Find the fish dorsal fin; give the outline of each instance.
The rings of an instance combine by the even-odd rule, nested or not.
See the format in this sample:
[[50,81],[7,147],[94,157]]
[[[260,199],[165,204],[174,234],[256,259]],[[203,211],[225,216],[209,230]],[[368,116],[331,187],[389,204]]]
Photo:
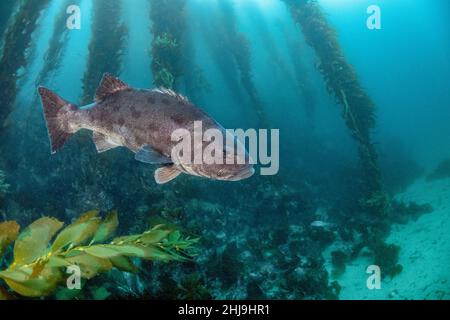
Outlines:
[[161,88],[153,89],[153,92],[156,92],[161,94],[170,96],[177,99],[179,101],[185,103],[189,103],[189,102],[188,98],[182,95],[177,93],[174,91],[170,89],[165,89],[167,88],[159,87]]
[[103,100],[108,96],[113,94],[119,91],[125,90],[130,88],[129,86],[119,79],[111,75],[112,74],[105,73],[98,88],[96,92],[95,99],[96,102],[99,102]]
[[144,145],[136,152],[135,157],[136,160],[144,163],[153,164],[172,164],[172,161],[167,157],[159,152],[155,150],[149,145]]
[[170,166],[165,166],[157,169],[154,174],[155,180],[158,184],[164,184],[176,178],[181,172],[173,165],[168,165]]

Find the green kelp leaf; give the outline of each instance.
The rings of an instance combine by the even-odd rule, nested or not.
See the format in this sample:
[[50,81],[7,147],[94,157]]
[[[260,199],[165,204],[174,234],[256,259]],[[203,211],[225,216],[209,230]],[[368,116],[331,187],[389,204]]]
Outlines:
[[20,229],[20,226],[14,221],[5,221],[7,222],[0,223],[0,260],[9,245],[16,239]]
[[144,244],[144,245],[160,243],[162,240],[167,238],[167,236],[173,231],[169,230],[155,229],[156,230],[151,230],[144,232],[140,238],[137,241]]
[[99,258],[108,259],[121,255],[121,253],[115,249],[120,246],[112,245],[93,245],[88,247],[83,247],[82,250],[88,254]]
[[167,239],[168,241],[169,242],[175,242],[179,241],[181,237],[181,233],[177,230],[172,232],[168,235]]
[[163,249],[163,248],[154,245],[144,246],[137,244],[132,245],[128,245],[118,246],[116,250],[120,251],[123,255],[135,257],[147,260],[158,260],[162,261],[181,260],[185,260],[182,256],[173,253]]
[[19,270],[13,269],[9,269],[2,271],[0,271],[0,278],[6,280],[11,280],[19,282],[21,282],[25,281],[29,279],[32,272],[32,268],[28,268],[26,269]]
[[67,227],[59,233],[52,246],[51,251],[55,252],[64,248],[69,245],[78,245],[83,243],[87,241],[93,237],[99,226],[101,220],[97,217],[92,217],[88,219],[78,220],[72,224]]
[[182,257],[175,256],[170,253],[165,251],[157,246],[144,246],[136,244],[127,244],[123,245],[98,245],[85,248],[84,251],[89,254],[100,258],[109,259],[114,258],[119,256],[136,257],[143,259],[152,260],[161,260],[166,261],[182,259]]
[[121,245],[126,244],[133,243],[139,240],[142,236],[142,234],[136,234],[134,235],[122,236],[114,238],[111,242],[111,244],[116,245]]
[[104,241],[111,237],[116,230],[119,224],[117,211],[112,211],[112,212],[108,214],[104,221],[101,223],[96,232],[93,238],[92,243],[95,243]]
[[114,267],[122,271],[128,272],[131,273],[135,273],[138,271],[138,267],[134,264],[130,258],[126,256],[118,256],[110,258],[110,261]]
[[101,258],[110,259],[119,256],[131,256],[140,257],[145,256],[145,252],[142,246],[132,245],[127,244],[125,245],[113,245],[96,245],[84,248],[83,250],[87,253],[94,256]]
[[35,221],[22,232],[19,235],[15,242],[14,251],[14,262],[17,264],[29,264],[41,257],[46,255],[50,241],[53,237],[63,225],[63,223],[53,218],[44,217]]
[[99,273],[106,272],[112,269],[113,265],[108,259],[104,259],[93,256],[85,253],[82,253],[78,255],[66,259],[70,264],[79,266],[80,268],[82,278],[90,279],[94,277]]
[[64,258],[59,256],[53,255],[49,257],[47,264],[48,266],[57,268],[66,267],[71,265],[71,263]]
[[166,262],[174,260],[180,261],[182,260],[186,260],[185,258],[180,255],[164,250],[160,247],[154,246],[150,246],[142,247],[143,251],[144,251],[144,255],[140,256],[139,257],[146,260],[158,260]]

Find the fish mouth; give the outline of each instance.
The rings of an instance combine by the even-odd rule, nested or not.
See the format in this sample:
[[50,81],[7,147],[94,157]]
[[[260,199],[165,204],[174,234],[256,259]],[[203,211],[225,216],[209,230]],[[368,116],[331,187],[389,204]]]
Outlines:
[[237,181],[249,178],[250,177],[255,173],[255,169],[252,167],[246,167],[233,176],[230,180],[233,181]]

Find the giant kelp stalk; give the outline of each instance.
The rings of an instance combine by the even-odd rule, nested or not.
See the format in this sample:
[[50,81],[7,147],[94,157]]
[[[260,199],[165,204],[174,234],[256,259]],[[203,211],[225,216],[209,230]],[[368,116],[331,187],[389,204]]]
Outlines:
[[89,45],[89,56],[86,70],[83,81],[83,103],[91,102],[98,85],[104,73],[108,72],[117,76],[120,70],[125,42],[128,32],[125,24],[121,22],[122,0],[96,0],[94,3],[94,21],[92,27],[92,38]]
[[18,1],[14,0],[10,0],[8,1],[1,1],[0,4],[0,36],[2,36],[4,32],[7,27],[11,14],[12,15],[14,8]]
[[[72,5],[78,5],[81,0],[65,0],[58,15],[55,18],[53,29],[53,33],[50,40],[49,46],[45,53],[44,64],[37,77],[35,83],[36,87],[46,84],[47,81],[59,67],[69,38],[70,30],[66,26],[67,17],[66,8]],[[24,124],[26,128],[23,133],[25,134],[30,131],[30,126],[35,125],[40,125],[39,121],[34,121],[30,119],[37,116],[41,117],[41,113],[36,112],[36,108],[40,106],[39,97],[36,93],[32,102],[32,107],[28,110],[27,120]]]
[[151,67],[155,86],[176,89],[177,85],[177,81],[183,73],[183,61],[184,35],[186,28],[185,10],[186,0],[150,0],[150,18],[152,22],[151,30],[153,35],[153,39],[151,52],[152,58],[152,63]]
[[375,107],[373,102],[359,82],[355,70],[346,60],[337,39],[336,31],[328,24],[325,16],[317,2],[313,0],[282,0],[289,6],[294,20],[300,25],[308,44],[314,49],[319,60],[318,68],[326,82],[328,91],[333,94],[337,101],[342,107],[342,113],[346,124],[352,135],[358,143],[361,162],[368,195],[370,196],[378,194],[381,189],[380,173],[377,163],[377,155],[371,137],[371,132],[375,124]]
[[223,13],[222,22],[225,27],[222,41],[227,46],[227,50],[234,58],[239,71],[241,84],[249,96],[251,105],[258,119],[260,127],[269,127],[269,122],[265,113],[263,104],[259,96],[253,80],[251,61],[251,47],[249,42],[245,35],[239,32],[236,19],[233,3],[227,0],[219,2],[220,9]]
[[[303,60],[301,58],[304,51],[297,36],[294,40],[284,24],[280,25],[281,30],[288,44],[288,52],[294,68],[290,68],[286,61],[282,58],[280,49],[271,36],[271,32],[267,26],[267,24],[262,15],[261,11],[256,11],[251,14],[252,22],[257,25],[257,28],[264,45],[264,50],[266,50],[272,64],[286,79],[286,81],[293,83],[298,90],[298,93],[301,95],[300,104],[304,109],[310,126],[314,125],[313,116],[315,108],[315,99],[313,87],[306,67]],[[275,79],[271,79],[268,83],[275,81]]]
[[45,82],[47,78],[51,76],[53,72],[57,70],[62,59],[63,54],[69,39],[70,31],[66,26],[67,17],[66,8],[72,5],[79,5],[80,0],[65,0],[58,15],[55,18],[53,29],[53,33],[50,40],[49,46],[45,54],[44,65],[41,70],[36,81],[36,85],[40,85]]
[[2,98],[0,109],[0,127],[5,127],[7,116],[11,113],[18,90],[17,85],[20,69],[27,65],[27,61],[26,51],[30,44],[32,34],[36,26],[36,24],[41,12],[47,5],[49,1],[45,0],[39,1],[30,0],[23,1],[13,21],[6,32],[4,40],[4,44],[2,56],[0,60],[0,95]]
[[[51,87],[48,81],[56,72],[59,68],[68,43],[71,30],[66,27],[67,16],[66,9],[71,5],[79,5],[80,0],[64,0],[59,8],[58,14],[54,18],[53,30],[48,47],[45,52],[43,65],[35,81],[35,87],[44,85],[45,86]],[[37,154],[36,146],[39,146],[43,135],[45,136],[42,115],[41,103],[36,89],[32,93],[34,96],[25,116],[25,120],[17,124],[18,128],[12,133],[19,141],[16,148],[25,154],[30,153]],[[22,156],[23,165],[29,166],[30,168],[34,167],[35,158],[30,156]]]

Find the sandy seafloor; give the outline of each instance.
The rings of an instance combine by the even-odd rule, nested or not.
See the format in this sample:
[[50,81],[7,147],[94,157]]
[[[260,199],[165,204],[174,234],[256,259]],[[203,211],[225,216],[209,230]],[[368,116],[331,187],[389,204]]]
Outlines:
[[[348,264],[345,273],[336,279],[342,287],[339,298],[344,300],[349,299],[442,299],[446,300],[450,299],[450,179],[429,182],[422,180],[418,180],[405,191],[397,196],[398,200],[414,201],[420,204],[429,202],[433,207],[434,211],[420,216],[416,220],[404,225],[393,225],[391,233],[386,243],[395,243],[401,247],[399,258],[399,262],[403,267],[403,271],[392,279],[388,277],[382,280],[381,289],[377,290],[369,290],[366,285],[367,278],[366,269],[372,262],[362,254],[356,259]],[[329,257],[330,248],[324,254],[328,261],[327,268],[331,272],[331,265]]]

